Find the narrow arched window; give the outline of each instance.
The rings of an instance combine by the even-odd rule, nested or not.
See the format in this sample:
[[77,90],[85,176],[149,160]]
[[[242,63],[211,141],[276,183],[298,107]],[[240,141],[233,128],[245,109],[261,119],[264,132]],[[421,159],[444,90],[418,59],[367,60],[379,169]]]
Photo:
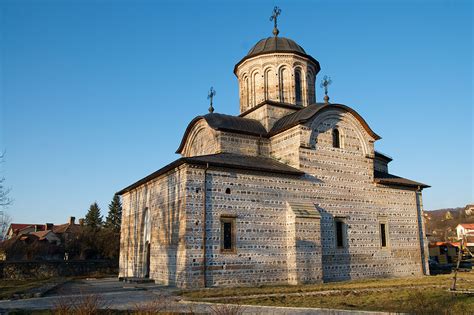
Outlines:
[[257,90],[259,85],[257,81],[258,81],[259,75],[257,71],[252,77],[252,105],[256,106],[255,105],[257,104],[258,100],[257,96],[258,92]]
[[336,148],[340,148],[340,134],[338,130],[339,129],[334,128],[332,131],[332,137],[333,147]]
[[285,68],[284,68],[280,70],[279,77],[279,94],[280,102],[284,102],[287,100],[284,98],[288,97],[286,96],[285,85],[286,72]]
[[269,70],[266,70],[264,74],[264,99],[267,100],[269,99]]
[[300,71],[296,71],[295,74],[295,100],[298,105],[302,103],[302,95],[301,86],[302,88],[301,81],[301,76]]
[[249,103],[250,92],[249,79],[247,76],[245,79],[245,104],[246,108],[248,108],[250,104]]

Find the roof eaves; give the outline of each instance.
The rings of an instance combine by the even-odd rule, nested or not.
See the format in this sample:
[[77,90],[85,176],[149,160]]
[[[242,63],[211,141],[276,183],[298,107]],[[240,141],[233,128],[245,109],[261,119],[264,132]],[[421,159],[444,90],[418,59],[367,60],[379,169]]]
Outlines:
[[278,169],[263,168],[259,166],[239,165],[235,165],[227,163],[215,161],[208,161],[196,159],[200,157],[191,157],[189,158],[184,158],[186,163],[190,164],[199,165],[208,165],[216,167],[230,168],[235,169],[242,169],[247,170],[264,172],[271,173],[275,173],[300,176],[304,174],[302,171],[289,167],[286,170]]
[[118,195],[122,195],[149,181],[154,179],[170,171],[183,164],[198,165],[210,165],[210,166],[227,168],[236,169],[240,169],[270,173],[276,173],[283,174],[300,176],[304,174],[302,171],[289,167],[285,170],[281,169],[261,168],[260,166],[238,165],[216,161],[204,160],[205,156],[198,156],[196,157],[182,157],[169,164],[132,184],[121,190],[116,193]]
[[394,161],[392,160],[394,159],[389,156],[385,154],[375,150],[375,156],[383,159],[387,161],[388,162]]
[[424,189],[425,188],[430,188],[431,186],[421,183],[414,182],[412,183],[401,181],[392,180],[380,179],[374,179],[375,184],[376,183],[385,185],[390,186],[398,186],[407,187]]
[[122,195],[127,192],[139,186],[148,181],[158,177],[163,174],[185,163],[185,158],[179,158],[158,170],[145,177],[117,192],[116,195]]

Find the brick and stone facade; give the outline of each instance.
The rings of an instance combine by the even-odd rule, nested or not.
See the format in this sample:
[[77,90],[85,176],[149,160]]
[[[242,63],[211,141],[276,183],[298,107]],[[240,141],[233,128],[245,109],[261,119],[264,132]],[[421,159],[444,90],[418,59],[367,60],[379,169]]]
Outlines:
[[[389,174],[388,163],[393,159],[374,150],[374,143],[380,139],[357,112],[345,105],[314,103],[314,84],[320,64],[292,42],[279,43],[279,38],[274,38],[275,47],[287,47],[284,51],[260,49],[257,54],[251,53],[238,63],[234,71],[239,80],[241,116],[231,116],[215,113],[197,117],[188,126],[178,151],[181,158],[119,192],[123,200],[120,264],[120,277],[148,277],[159,283],[184,287],[236,286],[270,284],[294,284],[376,277],[396,277],[427,274],[427,254],[422,214],[421,190],[429,186]],[[301,71],[302,84],[293,84],[295,71]],[[277,78],[281,68],[289,70],[283,82]],[[275,79],[268,84],[265,74],[273,74]],[[296,85],[303,93],[296,98]],[[282,85],[288,90],[278,91]]]

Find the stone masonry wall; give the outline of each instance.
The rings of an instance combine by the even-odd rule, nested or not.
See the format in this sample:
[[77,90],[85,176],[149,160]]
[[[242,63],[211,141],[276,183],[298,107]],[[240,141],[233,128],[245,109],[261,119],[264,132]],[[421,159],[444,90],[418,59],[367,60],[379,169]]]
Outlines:
[[[124,214],[122,234],[121,275],[132,276],[144,276],[145,264],[143,229],[147,207],[152,215],[150,277],[161,283],[188,287],[307,283],[375,277],[421,275],[426,262],[422,260],[424,244],[419,221],[421,198],[414,189],[392,187],[375,184],[373,180],[374,160],[374,140],[352,115],[338,110],[324,112],[304,125],[287,130],[271,139],[271,155],[281,161],[304,171],[306,175],[302,177],[241,170],[185,165],[124,195]],[[235,218],[235,251],[222,252],[221,221],[223,217]],[[296,217],[287,208],[290,202],[314,205],[321,219]],[[336,221],[343,222],[343,246],[336,245]],[[341,148],[333,148],[331,130],[336,127],[340,132]],[[383,222],[387,232],[387,246],[382,247],[380,226]],[[243,137],[233,142],[244,146]]]
[[[315,144],[315,149],[300,148],[301,169],[318,179],[318,206],[322,214],[321,222],[323,253],[324,281],[383,276],[405,276],[422,273],[420,245],[417,224],[417,206],[415,189],[398,188],[374,185],[373,180],[373,146],[368,135],[364,133],[358,124],[345,115],[338,113],[328,113],[326,118],[310,123],[312,129],[311,142]],[[334,221],[336,217],[343,219],[347,227],[346,233],[347,243],[343,248],[336,248]],[[333,149],[331,130],[335,126],[340,130],[342,147]],[[388,247],[381,248],[380,223],[386,224],[388,236]]]
[[272,157],[281,162],[296,168],[299,168],[300,162],[299,148],[301,144],[301,135],[300,126],[296,126],[292,128],[280,133],[276,135],[271,138],[271,149],[270,153]]
[[251,156],[269,156],[269,140],[266,138],[240,134],[225,132],[218,132],[219,152],[223,152],[232,153]]
[[[301,198],[293,187],[299,180],[295,177],[276,177],[266,173],[231,171],[211,168],[206,173],[206,227],[207,259],[206,286],[226,286],[272,284],[289,284],[301,279],[306,282],[307,278],[314,282],[322,279],[320,255],[308,254],[308,249],[313,248],[317,254],[318,246],[310,246],[319,242],[320,236],[317,226],[308,227],[303,219],[293,219],[293,223],[287,221],[287,201]],[[188,260],[194,262],[189,266],[190,284],[201,287],[204,282],[203,249],[203,194],[204,170],[192,166],[188,170],[187,218],[188,232],[187,236]],[[221,248],[221,224],[219,219],[223,216],[236,216],[236,253],[222,253]],[[301,258],[306,254],[320,260],[313,265],[308,265],[312,260],[308,259],[304,265]],[[300,270],[294,270],[299,266],[309,271],[303,275]],[[293,254],[294,265],[290,265],[287,259]],[[308,235],[311,230],[317,233]],[[230,193],[226,193],[228,187]]]
[[268,104],[266,104],[254,110],[243,116],[244,118],[253,119],[259,121],[264,127],[268,131],[270,131],[276,121],[285,116],[294,113],[298,109],[297,107],[293,108],[282,107]]
[[[123,196],[123,221],[121,234],[120,277],[145,277],[147,270],[147,238],[150,245],[149,277],[160,283],[168,285],[186,286],[185,270],[186,266],[186,215],[185,211],[186,195],[186,173],[184,167],[179,167],[166,175],[152,181],[128,193]],[[147,213],[150,217],[150,234],[148,239],[144,232]]]
[[[207,232],[207,286],[226,286],[317,282],[321,279],[328,281],[385,276],[422,275],[422,269],[416,222],[415,191],[376,186],[368,180],[351,178],[333,185],[310,177],[299,179],[294,177],[272,176],[263,173],[233,172],[212,169],[207,172],[207,214],[206,218]],[[194,261],[190,270],[188,283],[198,286],[203,285],[202,216],[202,194],[187,195],[188,219],[188,261]],[[293,226],[287,217],[285,204],[287,200],[307,201],[316,204],[321,215],[320,233],[318,224],[302,220]],[[235,215],[237,224],[237,248],[235,253],[220,253],[220,220],[221,215]],[[347,225],[345,248],[337,248],[335,242],[335,217],[344,218]],[[188,174],[189,193],[203,185],[203,172],[191,167]],[[389,247],[381,249],[379,223],[387,222]],[[312,238],[320,238],[321,246],[312,248]],[[317,259],[318,249],[323,263],[312,263],[312,259]],[[299,237],[291,229],[303,231]],[[291,251],[300,252],[292,260]],[[292,270],[291,263],[296,261],[296,270]],[[225,193],[226,188],[232,189],[230,194]],[[353,193],[347,194],[350,189]]]

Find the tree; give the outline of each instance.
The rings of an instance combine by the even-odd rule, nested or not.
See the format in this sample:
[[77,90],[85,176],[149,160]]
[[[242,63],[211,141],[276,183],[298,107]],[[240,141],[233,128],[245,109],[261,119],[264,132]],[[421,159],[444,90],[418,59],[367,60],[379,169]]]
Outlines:
[[103,218],[100,213],[100,208],[96,202],[94,202],[90,207],[88,213],[86,214],[84,222],[86,226],[96,229],[101,227],[103,224]]
[[6,234],[12,220],[11,216],[5,211],[4,210],[0,210],[0,241],[6,238]]
[[[12,199],[8,195],[11,190],[4,185],[5,179],[4,177],[0,177],[0,241],[4,239],[6,235],[8,229],[11,222],[11,218],[9,214],[4,210],[12,203]],[[3,163],[4,159],[4,152],[0,156],[0,163]]]
[[[5,178],[4,177],[0,177],[0,210],[8,206],[12,203],[12,199],[8,197],[10,190],[9,188],[5,187],[4,182],[5,182]],[[3,163],[4,159],[4,153],[0,154],[0,163]]]
[[114,195],[113,199],[109,205],[109,211],[106,219],[105,226],[107,228],[113,229],[112,230],[117,233],[120,232],[121,223],[122,211],[122,206],[119,195]]

